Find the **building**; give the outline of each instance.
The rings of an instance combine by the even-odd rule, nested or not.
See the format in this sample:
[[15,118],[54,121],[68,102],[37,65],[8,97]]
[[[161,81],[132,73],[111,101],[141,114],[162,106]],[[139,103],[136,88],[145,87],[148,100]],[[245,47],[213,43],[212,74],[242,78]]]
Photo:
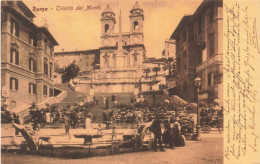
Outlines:
[[81,72],[88,71],[94,69],[94,66],[100,63],[99,53],[99,49],[92,49],[88,50],[84,50],[78,51],[80,50],[73,51],[69,51],[55,52],[54,55],[55,65],[55,69],[60,69],[65,67],[69,65],[73,62],[75,62],[75,64],[79,66]]
[[166,39],[165,42],[165,48],[162,52],[162,58],[170,59],[169,58],[175,59],[176,57],[176,42],[177,41],[173,40]]
[[58,45],[58,43],[46,27],[39,27],[33,23],[33,19],[35,16],[27,6],[21,1],[1,1],[2,8],[1,11],[1,48],[1,87],[7,88],[9,95],[7,99],[8,108],[13,111],[21,110],[30,103],[34,102],[38,104],[43,102],[54,96],[54,88],[53,84],[54,66],[53,54],[54,46]]
[[[100,58],[100,73],[97,73],[95,80],[95,87],[97,92],[130,92],[134,89],[136,82],[142,75],[142,64],[145,58],[145,47],[143,43],[143,24],[144,18],[143,11],[138,2],[136,2],[130,12],[129,18],[130,20],[130,32],[122,33],[122,29],[121,10],[119,16],[119,32],[115,34],[114,28],[116,23],[115,14],[112,9],[108,5],[102,13],[100,21],[101,21],[101,35]],[[106,72],[105,74],[101,72]]]
[[[73,79],[69,84],[77,91],[86,92],[90,92],[90,88],[93,88],[97,92],[111,92],[109,93],[118,92],[133,92],[135,88],[139,88],[143,91],[151,90],[155,90],[157,85],[160,81],[159,77],[147,78],[145,76],[144,69],[149,66],[153,67],[163,67],[163,64],[159,64],[154,61],[146,60],[146,50],[143,42],[144,38],[143,32],[144,12],[138,2],[136,2],[130,12],[129,18],[130,22],[129,32],[122,32],[121,10],[119,14],[118,21],[119,32],[115,32],[115,27],[117,22],[116,15],[108,4],[101,15],[101,26],[100,45],[99,49],[79,51],[63,52],[59,52],[55,53],[55,63],[57,63],[55,69],[63,68],[74,61],[79,66],[81,71],[80,75]],[[160,71],[151,71],[151,74],[155,74],[159,76],[165,75],[165,71],[161,68]],[[60,75],[56,73],[57,79],[56,77],[55,82],[61,82]],[[167,46],[167,52],[172,46]],[[167,43],[172,45],[172,41],[168,41]],[[163,58],[160,62],[164,61]]]
[[222,95],[223,71],[222,69],[223,65],[222,60],[223,62],[222,56],[223,52],[222,47],[222,40],[223,30],[222,32],[223,23],[222,25],[223,17],[222,13],[223,2],[220,0],[215,1],[211,0],[204,0],[201,4],[197,9],[193,15],[184,16],[173,33],[170,39],[175,39],[176,41],[177,76],[177,91],[179,96],[188,101],[195,102],[197,98],[196,93],[197,88],[195,88],[194,84],[194,80],[196,76],[200,77],[202,79],[202,83],[200,91],[200,99],[201,103],[209,104],[213,102],[215,99],[219,99],[221,106],[223,100]]
[[121,12],[120,10],[118,22],[119,27],[119,31],[117,34],[114,29],[116,24],[116,18],[115,14],[108,4],[101,15],[101,27],[100,46],[99,50],[100,54],[100,69],[95,69],[91,74],[91,80],[82,77],[74,80],[78,89],[79,88],[87,92],[90,85],[97,92],[132,92],[136,86],[142,82],[140,80],[143,74],[143,62],[145,59],[145,47],[143,43],[143,25],[144,17],[143,10],[137,1],[130,12],[129,18],[130,20],[130,32],[122,32],[122,27]]

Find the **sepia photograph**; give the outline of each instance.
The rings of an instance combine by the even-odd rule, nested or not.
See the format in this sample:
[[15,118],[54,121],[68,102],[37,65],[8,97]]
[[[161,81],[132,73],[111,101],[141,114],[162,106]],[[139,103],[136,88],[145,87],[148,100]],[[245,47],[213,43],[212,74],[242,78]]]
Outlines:
[[164,163],[175,164],[224,164],[223,87],[223,0],[131,0],[127,1],[113,0],[54,0],[8,1],[2,0],[1,5],[1,163],[99,163],[160,164]]

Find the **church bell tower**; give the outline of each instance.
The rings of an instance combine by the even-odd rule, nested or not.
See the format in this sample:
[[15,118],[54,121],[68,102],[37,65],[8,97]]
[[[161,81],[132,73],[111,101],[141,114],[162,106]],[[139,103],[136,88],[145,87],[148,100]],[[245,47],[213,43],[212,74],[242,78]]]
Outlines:
[[102,16],[101,21],[101,36],[112,34],[114,33],[114,27],[116,23],[115,17],[115,13],[113,11],[108,4],[107,6],[104,10],[101,15]]
[[138,1],[136,1],[131,11],[130,12],[130,17],[129,15],[130,21],[130,33],[142,33],[143,31],[143,23],[144,19],[143,10],[139,4]]

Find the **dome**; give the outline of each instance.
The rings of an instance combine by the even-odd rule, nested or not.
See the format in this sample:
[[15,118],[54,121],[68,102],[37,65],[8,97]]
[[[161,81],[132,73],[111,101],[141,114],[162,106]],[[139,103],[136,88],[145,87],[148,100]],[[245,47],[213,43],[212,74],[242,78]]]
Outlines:
[[108,6],[104,9],[103,13],[114,13],[112,9],[111,9],[109,5],[106,5]]

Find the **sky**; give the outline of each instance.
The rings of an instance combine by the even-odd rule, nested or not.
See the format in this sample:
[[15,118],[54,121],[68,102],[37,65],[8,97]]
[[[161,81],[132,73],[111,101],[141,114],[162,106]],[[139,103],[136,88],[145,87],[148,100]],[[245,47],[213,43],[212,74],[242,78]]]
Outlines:
[[[108,3],[116,15],[117,24],[115,26],[115,32],[118,32],[118,23],[119,11],[121,7],[122,23],[122,32],[130,32],[129,14],[136,0],[31,0],[29,1],[24,1],[26,5],[30,8],[35,15],[34,23],[41,27],[47,21],[49,31],[50,31],[59,44],[59,46],[55,47],[55,53],[63,50],[68,51],[94,49],[100,48],[101,21],[100,20],[102,12]],[[169,38],[177,26],[183,16],[193,14],[202,1],[203,0],[137,0],[143,9],[144,13],[144,23],[143,27],[144,39],[144,44],[146,48],[146,57],[155,57],[160,58],[165,45],[164,43],[165,39]],[[102,10],[91,10],[85,11],[86,5],[96,6],[100,6]],[[73,10],[69,10],[57,11],[57,6],[64,7],[73,7]],[[47,11],[32,10],[36,8],[47,8]],[[76,10],[77,6],[83,7],[83,10]]]

